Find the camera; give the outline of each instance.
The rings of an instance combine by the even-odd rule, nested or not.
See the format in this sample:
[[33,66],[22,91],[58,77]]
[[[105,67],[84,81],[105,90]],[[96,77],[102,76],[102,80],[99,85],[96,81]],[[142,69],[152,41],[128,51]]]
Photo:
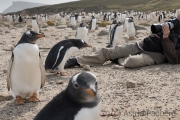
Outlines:
[[[177,29],[179,26],[179,20],[176,18],[172,18],[174,19],[169,20],[167,23],[169,27],[170,30]],[[158,33],[162,31],[162,25],[164,24],[153,24],[151,27],[151,32],[154,34]]]

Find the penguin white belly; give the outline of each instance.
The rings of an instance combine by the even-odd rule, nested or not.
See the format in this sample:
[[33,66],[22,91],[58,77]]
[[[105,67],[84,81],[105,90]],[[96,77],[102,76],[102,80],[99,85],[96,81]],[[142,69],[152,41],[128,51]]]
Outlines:
[[129,37],[135,37],[135,29],[134,24],[135,23],[131,22],[129,24],[128,22],[127,29],[127,33]]
[[92,108],[83,108],[79,111],[75,117],[75,119],[73,120],[98,120],[100,114],[101,108],[101,103],[98,104],[98,105]]
[[68,49],[65,54],[62,61],[61,62],[58,66],[58,70],[61,72],[64,72],[64,66],[66,62],[72,55],[78,51],[80,50],[76,47],[72,47]]
[[23,98],[27,97],[31,97],[33,94],[34,93],[39,93],[39,91],[41,83],[41,73],[39,65],[39,49],[37,45],[36,44],[32,44],[24,43],[25,44],[20,44],[17,46],[15,48],[13,52],[14,54],[14,58],[11,71],[10,77],[12,88],[13,97],[20,96]]
[[32,21],[32,30],[38,33],[39,33],[39,27],[36,21]]
[[96,19],[93,19],[92,21],[92,25],[91,30],[95,30],[96,26]]
[[81,39],[88,43],[89,42],[88,39],[88,35],[87,37],[88,32],[87,28],[83,27],[84,28],[78,28],[77,31],[76,39]]
[[122,39],[123,25],[119,26],[116,28],[116,30],[114,36],[113,43],[112,41],[113,46],[119,45]]

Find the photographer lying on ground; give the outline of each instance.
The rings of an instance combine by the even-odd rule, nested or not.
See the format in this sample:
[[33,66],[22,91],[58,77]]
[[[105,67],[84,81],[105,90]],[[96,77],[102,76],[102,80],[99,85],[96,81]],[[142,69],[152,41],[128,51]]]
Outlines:
[[[174,25],[173,28],[176,28],[170,31],[168,22],[161,25],[161,30],[159,33],[153,34],[145,38],[141,41],[134,43],[122,45],[119,45],[112,48],[103,48],[98,52],[92,55],[88,56],[82,56],[75,58],[70,58],[66,63],[64,68],[68,68],[81,65],[88,65],[92,66],[103,65],[106,61],[110,60],[118,63],[128,68],[142,67],[143,66],[157,64],[161,64],[167,61],[166,60],[166,59],[171,63],[175,64],[180,63],[180,49],[178,37],[178,34],[180,39],[180,11],[177,16],[176,22],[176,24],[178,20],[178,24]],[[173,25],[174,21],[171,20]],[[174,41],[176,42],[171,42]]]

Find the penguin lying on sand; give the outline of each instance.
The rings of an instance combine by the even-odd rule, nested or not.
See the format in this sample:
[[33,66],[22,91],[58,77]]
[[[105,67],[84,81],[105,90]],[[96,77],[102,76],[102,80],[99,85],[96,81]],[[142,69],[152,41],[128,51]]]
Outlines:
[[45,37],[43,34],[39,34],[33,31],[29,31],[25,33],[24,33],[22,37],[18,43],[15,47],[12,53],[11,59],[10,59],[8,72],[7,79],[7,87],[9,91],[11,87],[12,92],[12,96],[16,99],[16,104],[22,104],[26,101],[24,99],[28,97],[30,102],[36,102],[40,101],[38,98],[40,88],[42,88],[44,86],[45,82],[45,71],[44,66],[40,57],[39,49],[37,45],[35,43],[37,39]]
[[99,114],[100,116],[100,111],[101,103],[99,98],[97,95],[97,81],[98,83],[96,76],[89,72],[82,72],[74,75],[70,80],[68,85],[66,89],[60,93],[54,98],[38,113],[34,119],[35,120],[98,120]]
[[93,47],[89,45],[83,40],[79,39],[68,39],[70,40],[65,40],[61,41],[53,46],[48,55],[45,62],[45,67],[46,71],[53,70],[57,68],[58,66],[58,70],[62,76],[67,76],[67,75],[64,71],[64,66],[66,62],[71,56],[82,48],[87,47]]

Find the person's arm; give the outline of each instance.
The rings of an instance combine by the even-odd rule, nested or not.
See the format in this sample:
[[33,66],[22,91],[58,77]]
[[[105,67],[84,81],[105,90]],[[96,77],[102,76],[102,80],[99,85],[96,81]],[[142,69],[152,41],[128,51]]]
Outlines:
[[180,62],[180,52],[178,50],[177,48],[176,50],[174,45],[172,41],[171,43],[171,41],[168,37],[170,33],[169,26],[166,24],[165,23],[162,27],[163,34],[163,38],[161,43],[162,45],[164,54],[169,62],[175,64],[179,64]]

